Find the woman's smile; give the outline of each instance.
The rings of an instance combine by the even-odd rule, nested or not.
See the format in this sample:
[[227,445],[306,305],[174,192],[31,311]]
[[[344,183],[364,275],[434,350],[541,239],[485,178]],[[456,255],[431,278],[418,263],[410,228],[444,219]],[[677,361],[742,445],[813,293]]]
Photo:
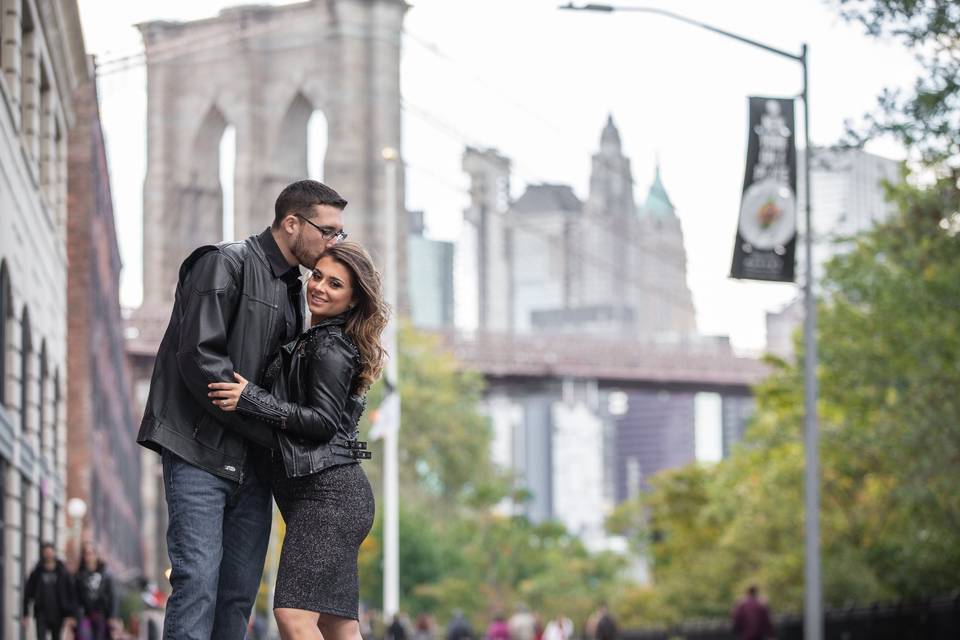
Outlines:
[[315,322],[322,319],[336,316],[348,310],[353,301],[353,285],[351,275],[347,268],[329,256],[324,256],[317,262],[307,286],[307,296],[308,306]]

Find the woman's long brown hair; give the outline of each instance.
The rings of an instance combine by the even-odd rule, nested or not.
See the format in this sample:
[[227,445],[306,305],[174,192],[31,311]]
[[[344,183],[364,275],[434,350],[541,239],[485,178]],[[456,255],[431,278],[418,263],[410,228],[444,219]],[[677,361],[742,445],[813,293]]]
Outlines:
[[386,352],[381,345],[380,337],[387,324],[390,310],[383,297],[381,277],[367,251],[359,244],[352,242],[341,242],[326,249],[320,257],[328,256],[347,268],[351,275],[355,304],[348,313],[345,330],[358,349],[361,360],[357,383],[354,393],[364,393],[382,373]]

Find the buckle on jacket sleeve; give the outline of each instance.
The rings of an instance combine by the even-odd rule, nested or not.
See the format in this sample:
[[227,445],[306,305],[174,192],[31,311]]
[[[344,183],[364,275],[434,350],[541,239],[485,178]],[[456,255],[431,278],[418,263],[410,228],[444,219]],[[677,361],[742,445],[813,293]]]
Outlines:
[[366,450],[368,447],[366,441],[352,440],[354,441],[347,441],[346,444],[347,448],[354,450]]
[[368,451],[358,450],[352,450],[350,454],[353,458],[358,459],[372,459],[372,452]]

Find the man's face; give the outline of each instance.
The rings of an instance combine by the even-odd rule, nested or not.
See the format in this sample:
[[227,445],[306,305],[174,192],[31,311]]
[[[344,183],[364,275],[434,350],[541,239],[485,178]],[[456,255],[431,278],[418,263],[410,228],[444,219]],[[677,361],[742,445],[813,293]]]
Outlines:
[[51,564],[55,559],[55,551],[53,548],[44,546],[41,552],[41,556],[45,564]]
[[307,220],[296,218],[299,228],[293,240],[291,252],[300,264],[307,269],[313,269],[322,252],[337,242],[336,235],[343,229],[342,218],[342,210],[329,205],[314,205],[311,209],[312,214],[307,216]]

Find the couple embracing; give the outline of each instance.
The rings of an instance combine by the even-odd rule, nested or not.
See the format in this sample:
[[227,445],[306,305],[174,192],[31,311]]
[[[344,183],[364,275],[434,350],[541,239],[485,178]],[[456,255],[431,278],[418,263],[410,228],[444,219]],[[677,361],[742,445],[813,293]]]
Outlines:
[[[159,348],[138,442],[161,453],[169,520],[167,535],[172,589],[164,620],[164,638],[179,640],[242,640],[257,592],[271,528],[271,498],[275,498],[287,527],[275,589],[274,612],[282,638],[323,638],[327,640],[359,640],[357,550],[374,523],[374,493],[358,461],[369,457],[357,427],[367,390],[381,372],[386,357],[379,340],[388,318],[379,275],[366,251],[356,243],[344,242],[343,211],[347,203],[333,188],[308,179],[287,186],[277,198],[272,226],[246,240],[199,247],[181,265],[171,319]],[[305,292],[309,316],[305,318],[300,266],[311,271]]]

